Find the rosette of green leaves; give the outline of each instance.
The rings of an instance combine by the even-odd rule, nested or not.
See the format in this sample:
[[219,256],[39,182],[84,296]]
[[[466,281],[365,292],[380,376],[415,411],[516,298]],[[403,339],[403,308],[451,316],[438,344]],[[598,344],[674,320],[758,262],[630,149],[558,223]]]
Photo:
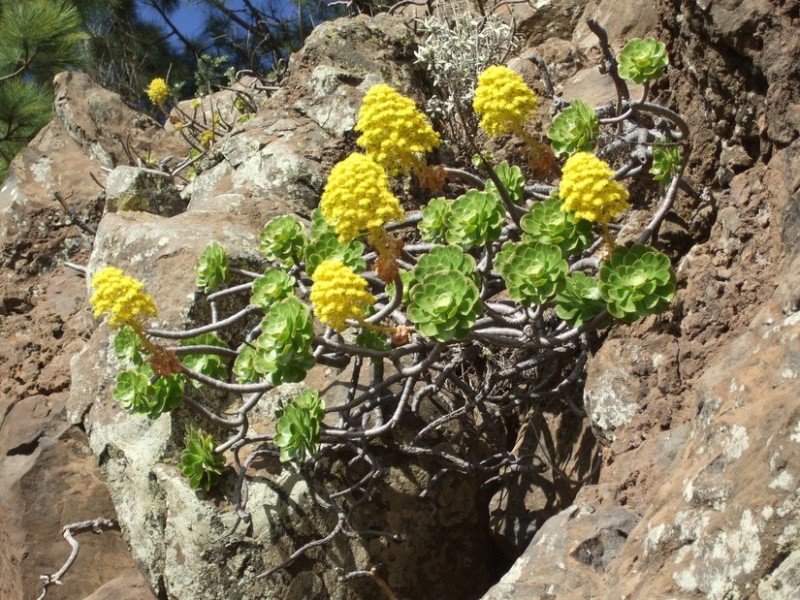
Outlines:
[[306,236],[303,226],[294,215],[284,215],[271,219],[260,233],[260,251],[271,261],[280,261],[287,266],[291,266],[300,261],[303,255],[303,251],[306,241]]
[[463,338],[469,333],[482,309],[479,291],[473,280],[456,270],[445,272],[436,272],[426,277],[411,288],[407,314],[420,334],[441,342]]
[[617,58],[619,76],[639,84],[655,79],[661,76],[669,61],[664,44],[652,38],[640,39],[636,38],[629,41]]
[[335,228],[325,219],[321,209],[318,207],[311,212],[311,224],[310,237],[313,239],[324,233],[335,233]]
[[184,380],[183,375],[175,374],[165,377],[158,377],[153,382],[154,374],[149,364],[140,364],[134,368],[122,372],[118,374],[113,396],[125,410],[134,414],[144,415],[151,419],[155,419],[179,406],[183,400]]
[[254,343],[255,351],[252,357],[252,367],[258,373],[264,376],[272,385],[303,381],[308,370],[315,364],[312,352],[312,342],[314,335],[312,320],[309,309],[294,296],[280,301],[271,306],[261,323],[261,333]]
[[683,159],[680,145],[672,144],[662,138],[654,143],[652,154],[652,162],[650,173],[656,181],[658,181],[664,185],[668,185],[674,175],[678,173]]
[[259,382],[261,375],[257,370],[253,364],[257,351],[252,345],[244,345],[240,351],[234,363],[232,370],[234,376],[238,382],[247,384]]
[[140,365],[144,363],[144,358],[143,354],[144,350],[140,337],[131,327],[126,325],[117,331],[114,337],[113,345],[116,358],[123,365]]
[[188,479],[192,489],[201,489],[208,491],[215,485],[225,465],[224,457],[220,454],[214,452],[215,444],[211,436],[199,429],[192,428],[187,432],[184,442],[185,448],[181,454],[181,459],[179,469]]
[[615,317],[627,322],[631,322],[646,316],[663,312],[674,297],[676,289],[676,278],[669,259],[666,255],[648,246],[636,244],[629,248],[619,247],[613,251],[609,260],[601,266],[599,276],[600,293],[607,305],[608,311]]
[[292,295],[294,288],[295,280],[287,273],[283,269],[269,268],[257,279],[253,283],[251,298],[250,303],[266,310],[274,303]]
[[505,215],[502,202],[496,191],[484,191],[470,190],[452,202],[450,211],[445,222],[445,238],[448,243],[467,248],[483,246],[491,241],[497,240],[500,236]]
[[455,271],[469,278],[478,286],[480,280],[476,270],[476,261],[472,256],[465,253],[457,246],[435,246],[427,253],[421,256],[413,272],[413,280],[422,281],[432,275]]
[[295,398],[279,412],[274,442],[280,449],[280,460],[284,462],[295,461],[301,463],[316,453],[320,432],[320,426],[324,416],[324,403],[319,397],[318,393],[313,390],[306,390]]
[[[191,354],[181,356],[181,361],[185,366],[194,371],[219,380],[227,380],[228,376],[228,368],[222,357],[218,354],[210,353],[204,353],[202,354]],[[208,333],[181,340],[181,346],[210,346],[228,349],[229,347],[223,340],[213,333]],[[191,378],[191,383],[194,387],[199,388],[204,384]]]
[[568,266],[558,246],[539,243],[526,244],[522,243],[506,243],[496,257],[495,267],[505,282],[510,298],[526,306],[531,306],[541,304],[552,298],[564,288]]
[[205,248],[196,265],[196,285],[205,292],[208,292],[219,287],[224,284],[228,277],[229,266],[227,253],[222,245],[215,241],[213,241]]
[[523,231],[522,241],[526,243],[539,243],[558,246],[561,250],[564,257],[580,253],[591,245],[593,240],[592,225],[589,221],[581,219],[575,221],[573,214],[562,210],[562,202],[557,198],[551,197],[544,201],[533,204],[529,212],[524,215],[520,222],[520,226]]
[[600,133],[600,127],[598,118],[595,109],[582,100],[576,99],[554,119],[553,123],[546,133],[551,142],[553,150],[556,154],[564,154],[568,156],[580,151],[593,151]]
[[422,210],[422,219],[418,225],[418,229],[423,240],[435,243],[444,243],[447,229],[446,225],[451,209],[452,202],[444,197],[439,197],[431,200]]
[[345,244],[339,241],[338,236],[332,231],[323,230],[305,246],[304,257],[306,273],[311,277],[318,266],[325,260],[336,260],[340,261],[357,273],[366,270],[366,263],[363,257],[365,247],[362,242],[355,240]]
[[561,292],[555,297],[557,315],[572,326],[578,327],[591,320],[601,313],[606,309],[606,304],[601,295],[597,279],[578,271],[569,275],[566,279],[565,285]]
[[[494,167],[494,171],[501,183],[508,193],[510,198],[514,202],[519,202],[522,198],[524,188],[525,180],[520,168],[515,165],[511,167],[507,161],[506,160]],[[499,192],[496,187],[493,181],[489,179],[485,185],[485,191],[494,193],[499,196]]]

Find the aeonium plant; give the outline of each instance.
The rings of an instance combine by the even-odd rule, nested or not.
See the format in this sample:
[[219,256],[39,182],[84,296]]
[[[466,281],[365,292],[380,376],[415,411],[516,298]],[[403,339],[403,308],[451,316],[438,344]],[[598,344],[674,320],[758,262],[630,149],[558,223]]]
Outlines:
[[[210,244],[198,261],[198,294],[211,304],[212,321],[186,331],[164,331],[146,327],[157,310],[140,283],[116,271],[101,271],[93,282],[95,314],[108,316],[111,327],[129,326],[117,334],[119,362],[127,365],[114,392],[124,409],[155,419],[174,409],[195,408],[228,436],[215,441],[193,429],[181,467],[193,487],[206,489],[225,476],[225,452],[237,452],[229,467],[245,477],[248,463],[239,459],[242,452],[269,453],[308,477],[322,468],[328,486],[333,463],[347,484],[320,503],[341,515],[384,474],[380,456],[390,448],[414,461],[424,457],[446,471],[491,479],[526,468],[508,449],[504,422],[525,408],[557,400],[582,380],[582,367],[592,349],[592,331],[657,315],[667,309],[677,290],[670,259],[657,248],[659,227],[675,199],[691,148],[686,125],[678,114],[645,98],[610,109],[573,101],[547,131],[554,155],[564,156],[558,178],[546,173],[535,180],[525,166],[489,162],[476,141],[462,156],[480,155],[475,165],[431,165],[432,154],[443,141],[413,101],[383,83],[367,93],[357,126],[359,148],[334,166],[310,221],[283,215],[266,223],[260,236],[261,268],[244,268],[217,243]],[[497,64],[480,75],[473,103],[486,136],[513,136],[539,153],[545,134],[533,128],[538,99],[518,73]],[[347,392],[340,396],[309,388],[281,405],[268,424],[253,410],[263,394],[282,384],[318,381],[307,376],[317,364],[346,376]],[[629,51],[630,72],[659,76],[665,66],[661,48],[648,43]],[[444,174],[444,184],[428,202],[399,195],[412,178],[430,179],[431,170]],[[238,399],[224,415],[203,404],[202,390],[210,386]],[[648,216],[639,232],[631,222],[620,228],[632,205]],[[634,179],[653,196],[631,195],[629,183]],[[458,450],[491,447],[490,456]]]

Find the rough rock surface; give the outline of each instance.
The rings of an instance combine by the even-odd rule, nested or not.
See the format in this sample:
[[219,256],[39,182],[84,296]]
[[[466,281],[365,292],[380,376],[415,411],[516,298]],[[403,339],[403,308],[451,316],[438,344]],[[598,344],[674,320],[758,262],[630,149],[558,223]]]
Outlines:
[[[386,493],[358,515],[365,527],[378,523],[407,534],[401,545],[385,538],[327,548],[266,584],[251,578],[298,545],[284,530],[299,525],[282,506],[309,507],[302,486],[276,464],[262,465],[279,489],[253,485],[250,502],[276,509],[255,518],[252,531],[231,536],[230,480],[211,496],[192,493],[173,465],[189,415],[181,411],[153,422],[123,414],[110,398],[112,360],[105,326],[97,330],[85,303],[86,281],[62,268],[63,260],[89,264],[89,273],[118,260],[166,300],[160,317],[164,326],[184,326],[203,310],[188,279],[177,280],[169,274],[189,271],[208,238],[224,240],[242,263],[258,260],[251,250],[258,230],[270,215],[292,212],[307,216],[331,166],[353,147],[350,132],[361,96],[371,84],[383,80],[415,94],[411,33],[393,18],[364,18],[323,25],[293,60],[289,83],[276,97],[259,99],[259,112],[232,135],[217,140],[194,181],[181,192],[189,210],[172,218],[124,211],[103,217],[104,191],[105,169],[136,165],[143,156],[185,156],[186,146],[76,73],[57,78],[56,118],[17,159],[0,193],[0,334],[10,342],[0,347],[0,598],[12,600],[38,595],[40,574],[56,571],[69,553],[59,529],[69,522],[119,513],[124,533],[82,534],[80,559],[47,598],[135,599],[236,597],[329,598],[382,598],[370,582],[342,585],[334,569],[381,563],[388,566],[388,582],[399,598],[474,598],[488,585],[495,546],[514,556],[537,534],[515,565],[485,597],[492,600],[608,597],[791,600],[800,594],[800,409],[797,404],[800,363],[800,258],[794,244],[800,233],[800,87],[800,4],[790,0],[651,0],[604,21],[614,1],[533,3],[559,11],[569,24],[529,34],[529,41],[560,35],[535,49],[550,62],[560,89],[605,93],[589,66],[594,51],[583,27],[572,30],[579,10],[609,26],[613,46],[654,29],[669,46],[672,66],[660,97],[688,118],[695,146],[688,176],[702,199],[679,196],[676,219],[663,227],[662,242],[678,264],[679,292],[671,312],[632,326],[616,325],[588,365],[584,423],[560,414],[532,424],[518,442],[537,448],[536,461],[559,465],[582,484],[556,487],[554,473],[477,501],[469,481],[445,481],[448,493],[427,504],[415,496],[421,473],[393,464]],[[302,535],[317,535],[329,525],[308,510]],[[78,221],[98,229],[97,244]],[[75,357],[71,391],[69,363]]]
[[[677,240],[693,239],[689,253],[678,261],[679,292],[672,312],[633,326],[617,326],[589,364],[584,403],[596,435],[605,443],[599,482],[582,488],[575,502],[598,515],[625,509],[635,521],[609,555],[603,536],[569,525],[566,512],[545,523],[523,556],[486,598],[706,598],[716,600],[735,598],[795,599],[800,593],[797,541],[800,455],[797,396],[798,258],[797,252],[800,157],[797,122],[798,90],[786,83],[798,80],[798,4],[766,1],[651,3],[663,20],[658,35],[670,44],[673,67],[664,98],[687,116],[696,148],[689,175],[697,190],[707,190],[704,203],[683,198],[675,207],[683,222],[669,223],[662,235],[668,251]],[[593,548],[591,565],[579,558],[577,548]],[[550,544],[552,530],[566,539]]]
[[[102,167],[112,167],[130,151],[145,151],[141,144],[158,142],[158,124],[127,108],[117,96],[92,84],[83,74],[60,74],[56,79],[56,117],[15,160],[0,191],[0,249],[2,253],[2,277],[0,281],[0,335],[5,342],[0,347],[0,597],[12,600],[39,596],[39,575],[58,571],[71,550],[61,536],[61,527],[71,522],[115,516],[114,508],[83,431],[67,422],[65,408],[70,382],[69,358],[83,346],[93,324],[85,305],[85,281],[62,265],[65,260],[85,263],[92,245],[91,235],[74,223],[95,227],[102,211],[103,189],[89,177],[91,173],[101,184],[105,179]],[[131,589],[119,588],[118,599],[145,599],[150,597],[142,577],[136,572],[126,545],[118,531],[101,535],[81,534],[81,559],[64,578],[65,587],[51,586],[47,598],[82,598],[127,570]],[[64,206],[56,200],[54,193],[60,193]]]

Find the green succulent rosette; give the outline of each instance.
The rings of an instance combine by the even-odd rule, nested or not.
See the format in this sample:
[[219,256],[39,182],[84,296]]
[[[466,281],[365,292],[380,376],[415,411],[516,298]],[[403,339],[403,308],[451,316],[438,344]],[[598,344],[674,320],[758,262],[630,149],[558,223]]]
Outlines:
[[523,231],[522,242],[527,243],[538,243],[558,246],[561,250],[564,257],[578,254],[590,246],[594,238],[591,222],[581,219],[575,220],[573,214],[562,210],[562,202],[556,197],[551,197],[544,201],[534,203],[528,213],[523,216],[520,222],[520,226]]
[[608,261],[601,266],[599,277],[600,292],[610,314],[628,323],[646,316],[663,312],[675,296],[676,288],[676,277],[668,257],[651,247],[637,244],[629,248],[619,247],[613,251]]
[[259,382],[261,375],[254,365],[254,361],[257,351],[252,345],[244,345],[239,352],[232,368],[232,372],[237,382],[246,384]]
[[311,227],[310,236],[312,239],[316,238],[325,233],[330,233],[335,234],[335,229],[324,217],[320,208],[318,207],[311,212]]
[[596,278],[590,277],[581,272],[576,272],[567,276],[564,287],[555,297],[557,315],[573,327],[578,327],[598,316],[606,309],[606,304],[601,296],[598,282]]
[[154,420],[163,414],[177,408],[183,400],[184,384],[184,379],[182,375],[176,374],[165,377],[158,377],[153,382],[154,374],[149,364],[143,364],[118,374],[116,384],[112,395],[119,402],[123,409],[133,414],[140,414]]
[[306,390],[294,399],[279,412],[274,442],[280,449],[280,461],[285,462],[295,461],[301,463],[316,453],[325,406],[315,390]]
[[192,428],[187,432],[184,442],[185,448],[181,454],[181,458],[179,468],[183,475],[187,477],[193,490],[201,489],[208,491],[215,485],[225,465],[225,461],[223,456],[214,452],[215,444],[211,436],[199,429]]
[[482,192],[475,190],[470,190],[453,202],[445,223],[445,238],[448,244],[454,244],[465,248],[480,247],[491,241],[497,240],[500,236],[505,215],[502,203],[496,192]]
[[143,364],[145,351],[144,347],[139,336],[131,327],[126,325],[117,331],[114,337],[113,344],[114,352],[117,359],[122,365],[133,365],[137,366]]
[[303,226],[296,217],[288,214],[271,219],[260,233],[260,250],[270,261],[279,261],[288,266],[292,266],[301,260],[306,240],[306,236]]
[[229,270],[228,257],[224,247],[214,240],[205,249],[198,261],[196,267],[196,285],[205,292],[208,292],[219,287],[224,284],[227,279]]
[[356,272],[366,271],[366,263],[363,258],[365,247],[362,242],[355,240],[345,244],[339,241],[338,236],[332,231],[321,230],[305,247],[304,252],[305,269],[310,278],[318,266],[325,260],[338,260]]
[[295,280],[287,273],[283,269],[271,268],[266,270],[262,276],[253,282],[250,304],[258,306],[266,310],[274,303],[292,295],[294,288]]
[[476,262],[473,257],[465,253],[457,246],[435,246],[427,253],[421,256],[413,272],[414,281],[421,281],[433,274],[455,271],[469,278],[478,286],[480,280],[476,270]]
[[552,298],[564,288],[568,266],[558,246],[539,243],[506,243],[496,257],[495,268],[504,280],[510,298],[526,306],[532,306],[544,303]]
[[[202,354],[194,354],[182,356],[181,361],[185,366],[194,371],[219,380],[227,380],[228,376],[228,368],[222,357],[218,354],[206,353]],[[181,340],[181,346],[213,346],[227,349],[228,345],[214,333],[208,333]],[[190,382],[194,387],[199,388],[204,384],[191,378]]]
[[479,291],[472,279],[456,271],[433,273],[412,287],[410,293],[410,301],[407,312],[408,317],[416,326],[417,332],[429,338],[442,342],[446,342],[452,339],[462,339],[469,333],[482,309]]
[[661,77],[669,62],[664,44],[652,38],[640,39],[636,38],[629,41],[617,57],[618,65],[618,72],[621,77],[639,84]]
[[447,227],[447,220],[451,210],[452,202],[446,198],[440,197],[431,200],[422,210],[422,219],[418,225],[418,229],[423,240],[434,243],[445,243]]
[[674,175],[679,172],[683,159],[680,145],[670,143],[666,140],[662,138],[654,144],[652,152],[652,164],[649,172],[653,177],[657,181],[664,185],[668,185]]
[[552,149],[557,155],[562,154],[569,156],[580,151],[590,152],[595,148],[600,132],[600,125],[595,109],[582,100],[576,99],[554,119],[553,123],[546,133],[551,142]]
[[312,352],[312,343],[314,335],[311,315],[309,309],[294,296],[280,301],[271,306],[261,323],[261,334],[254,342],[255,352],[252,358],[252,368],[273,385],[303,381],[308,370],[315,364]]
[[[520,168],[517,166],[510,166],[506,160],[494,167],[494,172],[508,193],[511,200],[515,203],[521,201],[523,195],[525,180]],[[485,191],[496,194],[500,198],[499,192],[492,180],[487,180],[485,186]]]

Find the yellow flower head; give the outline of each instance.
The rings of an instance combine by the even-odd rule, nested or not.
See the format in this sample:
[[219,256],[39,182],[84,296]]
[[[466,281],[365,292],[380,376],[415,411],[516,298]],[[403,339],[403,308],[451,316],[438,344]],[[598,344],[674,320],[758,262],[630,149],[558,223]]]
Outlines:
[[478,77],[478,83],[473,101],[473,107],[477,114],[481,117],[480,126],[489,136],[496,136],[508,133],[522,134],[526,122],[535,110],[538,102],[536,95],[525,83],[521,76],[514,71],[504,66],[490,66]]
[[111,327],[118,328],[128,325],[136,330],[140,330],[142,326],[142,318],[156,316],[157,309],[151,296],[143,291],[144,283],[124,274],[120,269],[113,267],[105,267],[96,274],[92,280],[91,285],[94,291],[90,299],[94,312],[95,319],[107,314]]
[[563,202],[562,210],[574,213],[576,218],[606,224],[629,207],[627,190],[618,182],[611,179],[613,172],[609,165],[591,153],[577,152],[566,161],[563,170],[559,194]]
[[150,83],[147,90],[148,97],[155,106],[160,107],[166,102],[169,97],[170,91],[166,81],[162,78],[155,78]]
[[203,148],[207,148],[211,145],[215,138],[214,131],[206,129],[200,135],[198,139],[199,143]]
[[373,160],[386,169],[390,175],[407,174],[424,160],[424,155],[439,146],[440,137],[433,129],[423,113],[418,110],[413,100],[402,95],[386,84],[379,84],[370,88],[363,100],[355,130],[362,134],[356,141]]
[[373,160],[364,154],[354,153],[333,167],[321,198],[320,209],[326,221],[333,225],[341,242],[346,243],[355,239],[364,233],[373,233],[389,221],[402,219],[403,213],[399,201],[391,192],[386,172]]
[[367,281],[355,273],[340,261],[330,260],[325,260],[315,269],[310,295],[310,299],[314,312],[321,322],[330,326],[335,330],[342,333],[348,326],[347,319],[358,320],[363,319],[369,306],[375,303],[375,297],[367,291]]

